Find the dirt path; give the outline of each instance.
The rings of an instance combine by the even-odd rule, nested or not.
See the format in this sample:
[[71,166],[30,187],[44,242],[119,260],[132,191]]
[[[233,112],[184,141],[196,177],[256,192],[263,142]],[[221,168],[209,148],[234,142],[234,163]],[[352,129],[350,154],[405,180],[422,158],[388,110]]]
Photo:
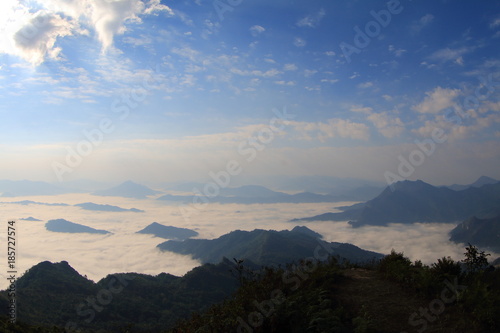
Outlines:
[[[342,286],[339,297],[341,301],[345,306],[347,310],[355,316],[360,316],[365,318],[382,332],[390,333],[395,332],[417,332],[421,325],[417,326],[411,326],[408,322],[410,315],[415,312],[418,312],[420,307],[425,307],[429,304],[425,300],[419,299],[409,293],[405,292],[402,288],[394,283],[384,280],[374,271],[363,269],[350,269],[343,272],[346,278]],[[430,329],[425,332],[431,332]]]

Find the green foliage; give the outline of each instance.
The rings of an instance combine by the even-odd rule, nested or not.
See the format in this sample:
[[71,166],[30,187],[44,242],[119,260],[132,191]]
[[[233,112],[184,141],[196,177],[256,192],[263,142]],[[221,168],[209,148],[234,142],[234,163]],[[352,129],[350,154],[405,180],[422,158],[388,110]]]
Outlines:
[[390,254],[384,257],[380,262],[378,268],[381,273],[387,278],[399,282],[403,282],[409,279],[412,264],[409,258],[405,257],[403,253],[397,253],[393,248]]
[[479,251],[478,248],[468,243],[469,247],[466,247],[465,258],[463,261],[467,267],[468,271],[474,273],[485,269],[488,265],[488,261],[486,257],[491,255],[486,253],[483,251]]
[[[100,311],[92,322],[86,325],[75,311],[75,307],[89,297],[95,296],[109,285],[117,275],[111,275],[96,283],[83,278],[66,263],[54,264],[44,262],[27,271],[18,283],[19,313],[20,324],[0,326],[0,332],[63,332],[64,324],[69,320],[77,322],[84,332],[229,332],[240,331],[263,332],[354,332],[361,333],[393,331],[383,325],[406,323],[407,318],[392,318],[390,313],[384,313],[404,306],[415,297],[421,300],[420,304],[434,304],[443,294],[450,298],[450,284],[461,286],[456,299],[446,303],[444,311],[433,325],[439,323],[442,332],[500,332],[500,270],[488,270],[470,269],[467,274],[462,273],[461,264],[446,256],[428,266],[419,261],[412,262],[409,258],[393,250],[376,265],[371,264],[362,268],[352,269],[351,264],[341,264],[332,256],[325,262],[302,260],[284,267],[256,267],[247,261],[226,259],[218,265],[208,264],[195,268],[182,278],[163,273],[157,276],[138,274],[124,274],[120,276],[130,278],[123,292],[113,295],[113,300]],[[487,255],[468,246],[464,262],[481,264]],[[0,306],[6,306],[5,291],[0,296]],[[351,293],[361,287],[356,299],[350,300]],[[408,314],[420,310],[418,304]],[[371,301],[379,296],[383,303]]]
[[[325,263],[301,261],[298,265],[288,265],[287,269],[264,267],[257,279],[246,283],[241,287],[232,298],[210,308],[206,313],[193,315],[191,319],[180,322],[171,332],[227,332],[236,331],[239,326],[243,330],[248,326],[255,332],[349,332],[348,327],[350,320],[346,318],[344,310],[335,299],[335,286],[339,283],[340,275],[340,269],[335,259]],[[251,321],[260,318],[261,322]]]

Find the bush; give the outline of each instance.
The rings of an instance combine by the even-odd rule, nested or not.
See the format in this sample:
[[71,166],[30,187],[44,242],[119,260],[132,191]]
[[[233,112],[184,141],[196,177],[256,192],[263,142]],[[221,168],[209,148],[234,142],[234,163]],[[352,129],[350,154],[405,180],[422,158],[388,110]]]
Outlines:
[[393,248],[390,254],[381,259],[380,263],[378,267],[380,272],[387,278],[399,282],[404,282],[408,279],[412,264],[409,258],[405,257],[403,253],[397,253]]

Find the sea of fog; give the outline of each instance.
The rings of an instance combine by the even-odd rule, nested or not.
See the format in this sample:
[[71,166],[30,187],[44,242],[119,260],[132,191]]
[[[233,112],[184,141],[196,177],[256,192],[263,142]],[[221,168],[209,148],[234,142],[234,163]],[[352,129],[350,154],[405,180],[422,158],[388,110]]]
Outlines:
[[[387,227],[365,227],[353,229],[347,222],[327,222],[293,223],[288,221],[294,218],[311,216],[327,212],[336,211],[335,207],[353,204],[348,202],[307,204],[264,204],[248,205],[212,203],[191,212],[189,218],[182,215],[179,206],[152,199],[131,199],[76,194],[55,196],[2,198],[0,206],[2,219],[0,223],[0,255],[0,289],[7,288],[7,229],[9,220],[16,220],[16,267],[19,276],[36,263],[44,261],[59,262],[65,260],[81,274],[96,282],[108,274],[122,272],[135,272],[155,275],[164,272],[180,276],[201,264],[189,256],[160,251],[155,247],[165,239],[135,233],[153,222],[196,230],[199,234],[198,238],[212,239],[234,230],[272,229],[277,230],[291,229],[297,225],[304,225],[322,234],[327,241],[351,243],[365,249],[388,254],[393,249],[404,253],[413,260],[419,259],[426,263],[431,263],[444,256],[450,256],[456,260],[463,259],[464,246],[449,242],[448,232],[453,228],[454,224],[420,224],[406,225],[394,224]],[[48,220],[60,218],[94,228],[108,230],[113,234],[75,234],[51,232],[45,229],[45,224]],[[5,202],[16,202],[27,200],[45,203],[64,203],[72,205],[87,202],[114,205],[124,208],[140,208],[144,213],[124,212],[103,212],[84,210],[80,207],[70,206],[23,205]],[[20,219],[30,216],[43,221],[26,221]]]

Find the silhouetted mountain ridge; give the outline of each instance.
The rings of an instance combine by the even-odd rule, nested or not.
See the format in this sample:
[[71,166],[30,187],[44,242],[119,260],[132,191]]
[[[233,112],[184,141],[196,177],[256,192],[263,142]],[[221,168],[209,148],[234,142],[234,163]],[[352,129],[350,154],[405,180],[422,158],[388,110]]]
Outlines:
[[[313,203],[328,202],[351,201],[366,200],[371,198],[382,190],[375,187],[370,187],[360,188],[340,194],[320,194],[309,192],[302,192],[294,194],[290,194],[271,190],[263,186],[253,185],[246,185],[241,187],[229,188],[221,188],[220,193],[216,196],[209,198],[210,202],[216,202],[226,204],[260,204],[283,203]],[[185,195],[167,194],[158,198],[158,200],[180,202],[185,203],[189,203],[193,202],[194,195]]]
[[102,234],[106,234],[110,233],[109,231],[96,229],[83,225],[76,223],[71,222],[63,219],[53,219],[55,220],[50,220],[44,225],[48,231],[68,233],[81,233]]
[[168,239],[184,240],[188,238],[197,236],[199,232],[189,229],[163,225],[156,222],[152,223],[143,229],[137,232],[143,234],[151,234],[157,237]]
[[470,187],[461,191],[457,191],[444,187],[435,187],[420,180],[414,181],[405,180],[388,187],[377,197],[353,208],[344,208],[344,212],[322,214],[317,216],[293,220],[306,221],[322,220],[341,221],[349,220],[352,225],[356,227],[364,225],[386,225],[391,223],[440,222],[448,223],[460,221],[474,215],[481,217],[491,217],[500,214],[500,183],[488,184],[478,187]]
[[464,190],[471,187],[480,187],[484,185],[493,184],[497,183],[499,181],[498,180],[485,176],[481,176],[474,182],[470,184],[466,185],[455,184],[447,187],[453,190],[459,191]]
[[146,186],[139,184],[133,182],[129,180],[122,183],[114,187],[103,190],[93,192],[92,195],[103,196],[113,196],[130,198],[141,199],[146,198],[146,197],[160,193],[161,192],[153,190]]
[[317,233],[302,226],[291,231],[286,230],[280,231],[256,229],[252,231],[246,231],[236,230],[212,240],[202,239],[188,239],[184,241],[168,241],[157,245],[161,250],[170,251],[181,254],[188,254],[204,263],[215,263],[220,261],[224,256],[241,259],[247,259],[261,265],[277,265],[313,256],[319,250],[326,251],[331,255],[340,257],[355,262],[361,262],[381,258],[381,254],[360,249],[354,245],[334,242],[327,242],[320,240]]
[[500,216],[492,217],[494,218],[481,219],[474,216],[462,222],[450,232],[450,240],[457,243],[470,243],[479,247],[490,249],[500,254]]
[[91,202],[87,202],[87,203],[76,204],[73,206],[81,207],[82,209],[94,211],[118,212],[127,212],[125,211],[134,212],[145,212],[142,210],[134,208],[128,209],[127,209],[116,206],[105,204],[96,204]]

